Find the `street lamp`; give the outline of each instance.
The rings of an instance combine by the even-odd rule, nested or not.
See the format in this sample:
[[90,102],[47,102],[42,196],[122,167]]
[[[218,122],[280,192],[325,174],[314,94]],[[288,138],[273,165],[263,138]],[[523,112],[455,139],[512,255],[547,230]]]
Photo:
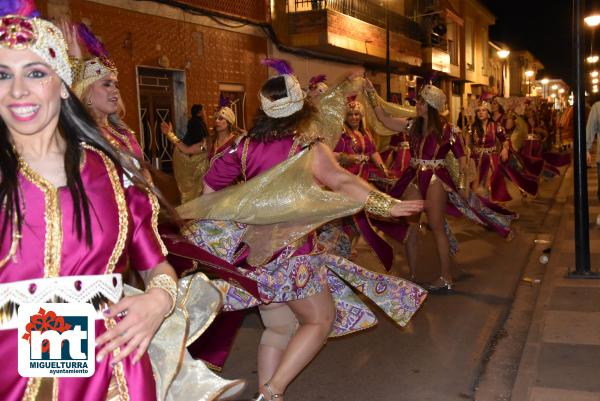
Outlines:
[[586,60],[589,64],[593,64],[597,62],[598,62],[599,58],[600,59],[598,55],[591,55],[587,57]]
[[531,94],[531,86],[530,88],[531,82],[531,78],[533,77],[534,73],[534,71],[532,70],[526,70],[525,72],[527,87],[527,96],[530,96]]
[[600,14],[594,14],[596,15],[591,15],[587,17],[584,18],[585,24],[591,27],[595,27],[599,25],[600,25]]
[[546,98],[547,98],[547,86],[549,82],[549,79],[547,78],[545,78],[541,80],[541,82],[543,86],[543,97]]
[[502,59],[506,59],[509,56],[510,52],[509,50],[501,49],[502,50],[498,50],[497,53],[498,57]]

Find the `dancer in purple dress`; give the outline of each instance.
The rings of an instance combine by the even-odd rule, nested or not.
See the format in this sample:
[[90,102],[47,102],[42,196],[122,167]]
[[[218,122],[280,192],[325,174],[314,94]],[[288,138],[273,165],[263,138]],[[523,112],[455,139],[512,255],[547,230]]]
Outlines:
[[[510,218],[478,205],[477,200],[467,195],[466,170],[466,158],[459,131],[441,118],[440,113],[445,109],[446,97],[443,91],[429,83],[423,87],[419,94],[417,102],[417,118],[410,130],[411,147],[413,152],[410,165],[389,194],[398,197],[402,196],[406,199],[426,199],[429,205],[426,210],[428,222],[433,232],[437,247],[441,273],[440,278],[427,287],[431,291],[451,291],[453,283],[450,261],[450,242],[449,231],[445,217],[446,213],[457,216],[465,215],[476,222],[493,228],[502,235],[507,235],[510,231]],[[409,266],[414,276],[417,264],[417,233],[415,229],[410,229],[408,235],[406,249]],[[405,130],[408,123],[406,119],[389,117],[378,111],[379,118],[389,129],[400,131]],[[459,185],[455,184],[445,157],[451,152],[459,162]],[[372,84],[367,80],[367,90],[374,91]]]
[[[258,306],[265,326],[258,353],[259,395],[257,400],[281,400],[288,385],[306,366],[321,348],[326,338],[357,331],[374,324],[367,307],[352,295],[339,277],[362,291],[401,324],[409,319],[423,301],[425,294],[418,286],[401,279],[370,272],[340,257],[326,253],[316,240],[315,229],[329,221],[356,213],[364,208],[373,217],[405,216],[422,210],[422,201],[399,202],[373,188],[338,165],[330,148],[321,142],[321,134],[334,136],[336,132],[325,133],[315,129],[316,111],[305,95],[287,63],[269,59],[268,64],[277,67],[280,74],[264,83],[260,92],[261,110],[256,114],[253,127],[234,150],[215,161],[205,177],[205,196],[178,208],[183,218],[198,218],[196,222],[187,228],[187,237],[197,245],[209,250],[238,266],[235,273],[255,282],[255,289],[244,289],[234,285],[224,286],[225,310]],[[327,110],[326,117],[336,116],[330,125],[340,127],[345,110]],[[232,186],[239,176],[246,182]],[[327,99],[321,99],[321,108]],[[323,185],[332,190],[322,190]]]

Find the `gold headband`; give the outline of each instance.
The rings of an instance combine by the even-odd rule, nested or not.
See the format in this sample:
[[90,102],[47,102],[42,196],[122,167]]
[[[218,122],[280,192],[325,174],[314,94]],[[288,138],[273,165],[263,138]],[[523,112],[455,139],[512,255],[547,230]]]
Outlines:
[[50,22],[39,18],[31,18],[15,15],[5,15],[0,20],[0,46],[10,49],[17,50],[30,50],[44,60],[57,74],[62,80],[70,86],[72,82],[72,72],[69,61],[67,46],[62,33],[57,27]]

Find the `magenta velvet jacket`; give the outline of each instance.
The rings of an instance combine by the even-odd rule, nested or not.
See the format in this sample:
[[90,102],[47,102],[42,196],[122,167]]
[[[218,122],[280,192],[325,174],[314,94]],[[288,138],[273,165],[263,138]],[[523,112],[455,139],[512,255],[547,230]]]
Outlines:
[[[84,144],[81,176],[89,203],[93,244],[88,247],[84,241],[77,238],[73,220],[74,209],[72,199],[67,187],[56,188],[22,162],[18,177],[24,218],[20,242],[16,237],[6,236],[0,246],[0,283],[4,283],[37,278],[77,275],[97,275],[122,272],[129,260],[132,268],[142,271],[150,269],[165,260],[166,250],[158,235],[157,224],[159,206],[156,198],[137,188],[126,179],[105,154]],[[112,375],[116,379],[122,399],[137,401],[155,400],[155,385],[147,353],[138,364],[132,365],[130,356],[113,368],[109,366],[112,355],[96,365],[96,372],[91,378],[67,378],[55,379],[54,387],[60,401],[105,401]],[[2,400],[11,401],[21,400],[27,393],[33,400],[39,389],[39,379],[29,379],[20,377],[17,370],[17,330],[0,330],[0,353],[3,357],[3,364],[0,370],[0,392]],[[96,320],[96,336],[102,335],[109,321]]]
[[[351,155],[361,155],[370,157],[377,151],[372,138],[368,131],[366,135],[358,131],[354,131],[346,127],[343,132],[334,150],[334,153],[343,153]],[[361,177],[367,181],[369,177],[369,173],[371,169],[368,162],[347,166],[346,169],[353,174]]]

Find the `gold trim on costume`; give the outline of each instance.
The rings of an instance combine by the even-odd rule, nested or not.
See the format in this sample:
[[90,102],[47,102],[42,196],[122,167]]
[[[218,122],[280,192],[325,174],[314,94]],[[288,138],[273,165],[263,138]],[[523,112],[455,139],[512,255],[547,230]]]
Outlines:
[[41,383],[42,378],[36,377],[32,377],[34,378],[29,378],[24,394],[22,401],[35,401],[37,397]]
[[4,266],[11,258],[11,257],[15,256],[16,252],[21,236],[17,229],[17,221],[16,216],[13,218],[12,231],[12,238],[11,245],[7,254],[3,259],[0,259],[0,268],[4,267]]
[[109,125],[105,125],[101,128],[108,130],[110,135],[116,137],[118,140],[114,140],[114,138],[107,138],[112,145],[118,149],[123,146],[117,142],[120,140],[132,154],[134,152],[133,147],[129,138],[127,135],[123,134],[116,129]]
[[247,181],[247,174],[246,176],[247,168],[247,160],[249,145],[250,140],[246,138],[245,142],[244,142],[242,154],[241,166],[241,170],[244,182],[245,181]]
[[[119,400],[122,401],[129,401],[130,399],[127,382],[126,378],[124,374],[123,365],[122,360],[113,367],[113,376],[117,383],[118,392],[120,397]],[[109,319],[105,319],[105,326],[107,330],[113,329],[116,325],[116,321],[111,318]],[[118,347],[112,351],[113,359],[118,357],[121,351],[120,347]]]
[[51,379],[53,380],[52,398],[52,401],[58,401],[59,389],[59,378],[55,377]]
[[168,256],[168,251],[159,233],[158,228],[158,220],[160,209],[159,201],[155,195],[149,190],[146,191],[152,209],[151,226],[157,242],[161,249],[163,256]]
[[83,148],[97,153],[102,159],[105,165],[114,193],[118,211],[119,231],[116,243],[112,253],[107,264],[106,273],[109,274],[113,273],[115,267],[123,252],[128,232],[129,223],[127,206],[123,188],[114,164],[106,154],[91,146],[86,144],[82,144]]
[[58,189],[52,184],[28,166],[26,162],[18,155],[20,169],[25,178],[41,190],[44,194],[44,217],[46,224],[44,259],[44,278],[59,276],[61,260],[62,234],[62,219],[58,195]]

